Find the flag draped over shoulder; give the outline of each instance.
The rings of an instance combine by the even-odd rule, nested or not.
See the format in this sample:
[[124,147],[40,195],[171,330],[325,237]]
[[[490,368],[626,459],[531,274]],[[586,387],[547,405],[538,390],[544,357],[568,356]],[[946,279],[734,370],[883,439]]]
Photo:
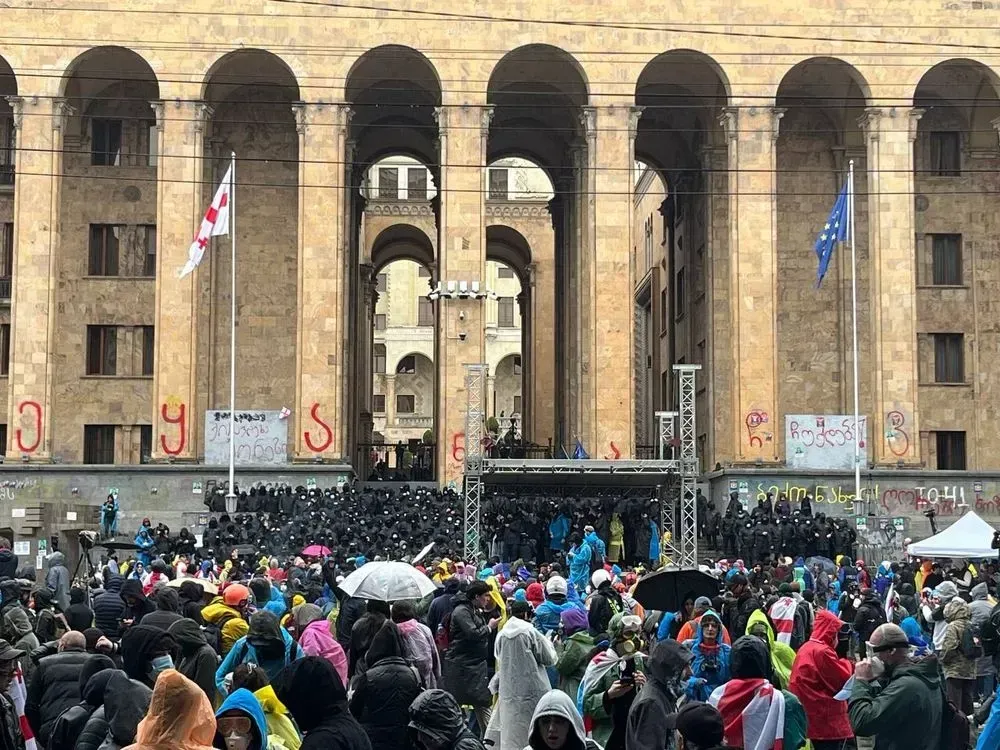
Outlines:
[[206,247],[212,236],[228,235],[231,199],[233,163],[231,163],[217,190],[210,206],[207,211],[197,234],[189,249],[189,256],[187,262],[178,274],[178,278],[182,278],[191,273],[201,262]]
[[708,701],[718,709],[723,719],[725,743],[750,750],[783,750],[783,741],[785,706],[783,694],[764,679],[734,679],[715,689]]
[[821,285],[823,279],[826,274],[836,243],[846,241],[848,237],[849,225],[849,209],[848,184],[846,181],[838,196],[831,212],[815,243],[815,251],[818,257],[817,288]]

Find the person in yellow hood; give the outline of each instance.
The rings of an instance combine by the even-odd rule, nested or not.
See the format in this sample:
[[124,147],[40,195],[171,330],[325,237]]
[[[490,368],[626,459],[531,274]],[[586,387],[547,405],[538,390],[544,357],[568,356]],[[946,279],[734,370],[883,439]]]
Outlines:
[[773,629],[763,611],[757,609],[749,616],[745,634],[756,636],[765,642],[768,646],[776,687],[783,690],[787,689],[795,657],[795,651],[789,646],[775,640]]
[[292,599],[292,607],[282,616],[280,623],[286,630],[290,630],[288,626],[292,620],[294,608],[306,603],[305,598],[300,594],[295,594]]
[[435,583],[442,584],[453,576],[452,567],[452,562],[447,558],[438,563],[431,578]]
[[277,736],[288,750],[299,750],[302,741],[295,724],[284,705],[279,700],[269,684],[253,692],[262,708],[265,716],[269,735]]
[[222,656],[226,655],[237,641],[249,634],[249,624],[243,616],[253,598],[248,588],[239,584],[231,584],[224,589],[222,596],[215,596],[211,602],[202,609],[201,614],[203,619],[206,624],[214,626],[220,630],[220,643]]
[[507,613],[507,607],[497,580],[495,576],[490,576],[485,581],[489,588],[490,599],[499,609],[499,617],[500,621],[496,632],[500,631],[506,623],[508,618]]

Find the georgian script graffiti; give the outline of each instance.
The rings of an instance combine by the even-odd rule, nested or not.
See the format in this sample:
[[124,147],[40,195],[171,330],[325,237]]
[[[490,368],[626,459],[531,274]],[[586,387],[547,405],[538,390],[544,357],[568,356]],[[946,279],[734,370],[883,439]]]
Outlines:
[[18,408],[18,413],[23,419],[26,411],[30,412],[33,416],[33,430],[28,434],[33,434],[33,441],[26,444],[23,439],[24,434],[20,426],[15,431],[15,441],[19,450],[23,453],[28,454],[35,452],[38,448],[42,439],[42,407],[37,401],[31,400],[26,400],[19,403]]
[[907,432],[907,423],[905,415],[900,411],[894,410],[886,413],[886,428],[885,437],[887,445],[894,456],[899,457],[905,456],[909,453],[910,447],[909,436]]
[[[167,436],[161,432],[160,437],[160,442],[163,452],[170,456],[176,456],[182,453],[185,447],[187,438],[187,428],[186,405],[175,397],[168,397],[166,401],[161,405],[160,414],[162,422],[168,424],[176,424],[178,428],[178,441],[175,447],[168,446]],[[171,415],[169,409],[174,409],[176,413]]]
[[751,409],[747,414],[745,418],[745,424],[747,429],[749,446],[752,448],[762,448],[764,442],[771,442],[773,438],[772,433],[763,427],[769,423],[769,416],[767,412],[757,409]]
[[333,432],[329,426],[319,415],[320,404],[317,402],[312,405],[309,412],[312,419],[321,429],[326,434],[320,443],[313,443],[310,431],[307,430],[303,432],[303,438],[305,443],[309,450],[315,453],[320,453],[326,450],[333,443]]

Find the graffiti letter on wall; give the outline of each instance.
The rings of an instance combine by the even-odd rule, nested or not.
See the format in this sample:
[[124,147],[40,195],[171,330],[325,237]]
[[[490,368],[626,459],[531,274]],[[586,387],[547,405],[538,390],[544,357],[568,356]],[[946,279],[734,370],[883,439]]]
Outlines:
[[605,455],[604,458],[606,460],[617,460],[621,458],[621,453],[619,448],[615,445],[614,441],[610,441],[610,447],[612,452],[612,456]]
[[15,431],[15,438],[18,449],[23,453],[32,453],[37,450],[42,438],[42,407],[38,402],[31,400],[26,400],[19,403],[18,410],[19,415],[23,416],[26,409],[32,409],[34,412],[34,441],[29,445],[25,445],[23,441],[23,432],[19,426]]
[[[183,451],[186,444],[186,433],[187,429],[186,420],[186,405],[175,399],[167,399],[169,400],[161,405],[161,418],[164,423],[178,425],[179,440],[176,448],[169,447],[167,443],[167,437],[161,431],[160,438],[161,447],[164,453],[171,456],[177,456]],[[170,416],[168,412],[169,404],[174,404],[177,411],[177,416]]]
[[457,463],[462,463],[465,459],[465,433],[454,433],[451,446],[451,453],[452,459]]
[[752,409],[746,414],[745,423],[747,428],[750,448],[762,448],[765,441],[769,442],[773,439],[771,433],[761,429],[763,425],[769,422],[769,417],[767,412],[757,409]]
[[326,433],[325,440],[319,445],[314,445],[311,438],[308,430],[303,433],[304,441],[309,449],[315,453],[319,453],[325,450],[331,445],[333,438],[333,433],[329,426],[319,417],[318,412],[320,405],[318,402],[313,404],[310,410],[310,416],[322,429]]
[[902,411],[894,410],[886,413],[886,441],[891,452],[897,457],[902,457],[908,454],[909,450],[909,439],[906,429],[906,418]]

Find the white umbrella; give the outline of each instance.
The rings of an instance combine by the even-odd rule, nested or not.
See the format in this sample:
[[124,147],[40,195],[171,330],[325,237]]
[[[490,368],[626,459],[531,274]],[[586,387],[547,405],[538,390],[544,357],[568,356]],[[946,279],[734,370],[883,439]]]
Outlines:
[[390,602],[404,600],[418,600],[436,591],[436,586],[427,576],[409,564],[398,562],[379,561],[367,563],[347,576],[338,586],[347,596]]

